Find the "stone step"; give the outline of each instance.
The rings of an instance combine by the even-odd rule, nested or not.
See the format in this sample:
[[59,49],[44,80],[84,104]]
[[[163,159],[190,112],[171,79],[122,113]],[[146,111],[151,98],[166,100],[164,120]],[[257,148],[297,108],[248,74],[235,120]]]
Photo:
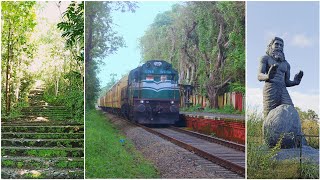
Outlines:
[[29,100],[29,102],[28,102],[30,106],[44,106],[48,105],[48,103],[44,101],[36,100]]
[[24,107],[23,110],[28,109],[65,109],[65,106],[31,106],[33,107],[30,106],[28,107]]
[[65,113],[50,113],[40,112],[38,113],[23,113],[21,114],[25,117],[54,117],[52,118],[56,117],[59,118],[64,117],[68,117],[71,115],[68,113],[69,114]]
[[60,114],[46,114],[41,113],[37,114],[26,114],[22,116],[19,117],[21,118],[23,117],[27,119],[30,118],[34,118],[32,119],[39,118],[54,119],[60,119],[62,118],[69,119],[71,118],[70,115]]
[[44,92],[45,87],[44,89],[44,87],[39,87],[35,89],[31,89],[30,92],[30,93],[39,92]]
[[59,110],[55,110],[51,109],[53,110],[49,109],[51,110],[34,110],[26,111],[22,111],[20,112],[25,114],[38,113],[45,113],[56,114],[54,113],[61,114],[69,114],[70,112],[70,111],[65,109],[61,110],[63,109]]
[[78,148],[83,148],[84,144],[84,139],[1,139],[1,145],[4,146],[14,146],[33,147],[58,147],[75,148],[80,147]]
[[44,106],[48,104],[44,102],[43,102],[41,103],[29,103],[30,106]]
[[43,95],[44,94],[43,91],[30,91],[29,96],[39,95]]
[[33,112],[22,112],[23,115],[37,115],[41,114],[48,115],[68,115],[71,113],[68,111],[35,111]]
[[65,148],[45,147],[31,147],[33,148],[27,147],[18,147],[6,146],[2,146],[1,149],[1,153],[2,157],[6,157],[13,156],[15,157],[20,156],[42,157],[48,157],[46,158],[53,157],[83,157],[84,153],[83,148]]
[[2,168],[1,171],[1,178],[4,179],[84,179],[84,170],[82,169],[57,169],[53,168],[43,169],[18,169],[6,168]]
[[42,93],[38,93],[36,94],[29,94],[28,98],[31,99],[41,99],[39,98],[43,99],[44,95]]
[[10,133],[1,133],[1,138],[4,139],[82,139],[84,138],[84,134],[82,133],[12,133],[8,132]]
[[52,167],[57,168],[83,168],[84,166],[84,158],[78,158],[80,157],[73,158],[59,157],[53,158],[49,158],[29,157],[2,157],[1,160],[1,167],[4,168],[11,168],[28,169],[32,169],[36,168],[37,169],[44,168],[48,168]]
[[2,119],[2,123],[1,121],[2,126],[56,126],[54,125],[59,126],[83,126],[83,124],[79,124],[79,123],[69,119],[65,119],[65,121],[41,121],[33,118],[27,119],[29,118],[23,118],[19,119],[7,120]]
[[72,122],[72,118],[68,116],[39,116],[41,115],[37,116],[33,116],[29,115],[31,116],[22,116],[19,118],[25,118],[30,119],[28,118],[35,119],[40,119],[38,118],[42,119],[41,121],[45,120],[46,121],[61,121]]
[[32,95],[30,96],[35,95],[43,95],[44,94],[43,91],[30,91],[29,96]]
[[40,111],[59,111],[57,112],[65,111],[69,111],[65,108],[46,108],[45,106],[42,108],[26,108],[21,110],[21,112],[30,112],[37,111],[35,112]]
[[40,100],[40,98],[43,99],[43,93],[32,93],[34,94],[29,94],[28,98],[31,99],[39,98]]
[[2,124],[1,129],[2,134],[4,132],[25,132],[36,133],[34,132],[41,133],[79,133],[84,131],[84,127],[83,125],[79,126],[73,126],[75,125],[69,126],[70,125],[64,126],[40,126],[42,127],[36,126],[32,126],[34,125],[28,126],[3,126]]
[[22,111],[20,112],[26,114],[39,113],[51,113],[70,114],[70,110],[64,109],[66,110],[53,110],[49,109],[51,110],[34,110],[26,111]]
[[45,118],[56,119],[61,120],[61,118],[70,119],[70,116],[68,115],[54,115],[46,114],[48,115],[44,114],[31,114],[27,115],[22,115],[19,117],[20,119],[23,118],[28,119],[33,118],[31,119],[38,118],[42,118],[40,117]]

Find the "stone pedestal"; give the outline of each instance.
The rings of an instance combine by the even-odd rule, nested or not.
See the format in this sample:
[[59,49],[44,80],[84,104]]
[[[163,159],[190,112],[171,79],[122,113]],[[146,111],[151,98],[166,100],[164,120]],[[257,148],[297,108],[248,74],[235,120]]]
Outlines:
[[[263,123],[263,131],[265,142],[270,146],[268,147],[273,147],[277,144],[279,140],[282,140],[281,144],[281,148],[290,148],[299,147],[300,143],[300,137],[297,135],[302,135],[301,122],[297,110],[291,105],[283,104],[270,111],[267,117]],[[305,138],[302,138],[302,144],[306,145],[306,141]]]

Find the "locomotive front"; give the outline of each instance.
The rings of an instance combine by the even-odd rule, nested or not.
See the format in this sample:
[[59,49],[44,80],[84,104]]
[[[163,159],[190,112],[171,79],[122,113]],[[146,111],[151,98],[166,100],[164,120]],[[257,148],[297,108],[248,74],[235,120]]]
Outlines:
[[161,60],[152,60],[147,62],[141,66],[131,71],[129,75],[128,88],[129,105],[131,110],[130,114],[130,118],[137,122],[141,124],[173,124],[179,120],[179,107],[180,97],[178,83],[178,75],[177,71],[173,69],[171,64],[165,61]]

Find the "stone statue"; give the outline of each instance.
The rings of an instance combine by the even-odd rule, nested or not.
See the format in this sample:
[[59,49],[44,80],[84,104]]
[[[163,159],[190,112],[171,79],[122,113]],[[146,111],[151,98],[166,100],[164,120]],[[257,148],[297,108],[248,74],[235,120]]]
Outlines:
[[271,147],[275,146],[281,139],[281,148],[292,148],[301,145],[301,140],[305,144],[304,138],[301,138],[302,132],[300,119],[298,113],[294,107],[291,99],[286,87],[289,87],[299,85],[303,76],[303,72],[301,71],[296,74],[293,81],[290,80],[290,64],[286,60],[283,50],[284,46],[284,40],[278,37],[274,37],[270,42],[267,48],[266,55],[261,57],[258,75],[258,81],[266,81],[263,90],[263,106],[265,119],[263,123],[263,130],[265,142]]
[[290,97],[286,88],[292,86],[299,85],[303,76],[303,72],[301,71],[296,74],[293,81],[290,80],[290,67],[289,63],[285,60],[285,56],[283,52],[284,43],[282,39],[278,37],[274,37],[271,41],[267,48],[266,55],[261,57],[258,78],[259,81],[265,81],[263,92],[263,97],[264,115],[267,116],[270,111],[280,105],[283,104],[293,105],[292,101]]

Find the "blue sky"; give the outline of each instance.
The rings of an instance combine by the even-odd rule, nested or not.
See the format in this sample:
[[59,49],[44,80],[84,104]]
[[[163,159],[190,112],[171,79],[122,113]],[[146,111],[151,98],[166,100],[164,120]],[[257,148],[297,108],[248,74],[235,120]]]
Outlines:
[[177,2],[172,1],[156,2],[146,2],[139,2],[138,4],[139,8],[137,8],[135,13],[131,13],[127,12],[126,13],[116,12],[113,13],[114,23],[118,25],[114,27],[118,34],[123,36],[125,40],[127,47],[119,49],[118,54],[111,55],[104,60],[105,64],[100,67],[100,71],[98,74],[98,79],[99,77],[101,87],[103,87],[111,80],[110,75],[112,73],[116,73],[117,75],[116,79],[120,79],[122,75],[127,73],[138,66],[141,59],[140,51],[139,47],[138,38],[143,37],[144,33],[152,23],[157,14],[170,10],[171,10],[171,6]]
[[263,55],[270,40],[273,36],[278,36],[284,38],[284,50],[285,56],[291,67],[291,81],[294,76],[300,70],[304,71],[304,76],[300,85],[294,87],[288,88],[294,104],[304,110],[312,109],[319,113],[319,2],[247,2],[247,67],[246,71],[247,77],[247,101],[249,106],[260,110],[262,105],[262,88],[265,83],[257,81],[257,75],[259,62],[259,58]]

